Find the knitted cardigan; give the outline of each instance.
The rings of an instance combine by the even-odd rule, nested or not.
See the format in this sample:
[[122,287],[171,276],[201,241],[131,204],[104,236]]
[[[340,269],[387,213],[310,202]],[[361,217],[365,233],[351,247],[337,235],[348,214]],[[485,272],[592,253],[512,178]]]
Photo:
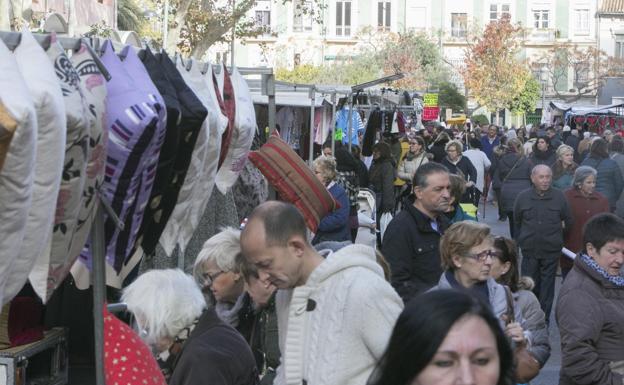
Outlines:
[[304,383],[318,385],[364,385],[385,349],[396,321],[403,307],[401,299],[390,285],[384,280],[382,268],[376,263],[374,249],[364,245],[355,244],[343,248],[337,252],[323,251],[328,254],[325,261],[314,270],[304,285],[291,289],[278,291],[276,299],[280,348],[282,356],[274,384],[300,384]]

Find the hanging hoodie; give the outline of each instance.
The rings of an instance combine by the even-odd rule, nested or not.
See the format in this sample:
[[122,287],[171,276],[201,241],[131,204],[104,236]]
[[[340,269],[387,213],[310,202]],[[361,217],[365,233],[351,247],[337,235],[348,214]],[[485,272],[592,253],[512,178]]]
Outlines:
[[[180,127],[181,140],[175,164],[171,182],[174,186],[166,196],[162,196],[165,202],[163,208],[163,218],[169,218],[174,210],[179,195],[191,163],[192,156],[202,125],[206,119],[208,112],[200,100],[186,83],[176,68],[175,64],[171,60],[164,52],[156,56],[170,81],[171,81],[177,92],[181,108],[182,115]],[[175,242],[165,250],[167,255],[171,255]],[[159,224],[164,229],[168,224],[161,221]]]
[[52,65],[48,59],[46,53],[28,30],[22,30],[20,44],[14,51],[14,56],[33,100],[37,117],[37,152],[32,199],[25,230],[24,240],[18,253],[5,288],[5,295],[11,299],[21,290],[36,262],[45,253],[46,257],[38,267],[41,271],[40,284],[45,288],[47,281],[49,265],[47,261],[49,257],[56,202],[59,191],[65,154],[66,126],[65,107],[61,90]]
[[[87,49],[86,44],[82,43],[80,49],[71,56],[70,60],[79,76],[82,91],[88,105],[89,121],[89,156],[86,171],[86,178],[82,194],[75,234],[71,241],[68,257],[63,264],[50,268],[46,277],[42,276],[44,272],[34,268],[29,277],[32,285],[45,302],[49,299],[54,290],[63,282],[87,241],[97,208],[97,192],[103,184],[107,141],[106,99],[107,97],[106,80]],[[48,277],[44,282],[40,280]],[[47,285],[42,284],[47,281]]]
[[[160,152],[152,191],[144,215],[143,222],[139,231],[143,236],[141,245],[146,255],[152,256],[173,208],[174,201],[170,203],[164,200],[164,196],[171,196],[177,194],[178,185],[171,182],[173,178],[173,173],[176,160],[179,154],[179,147],[181,143],[181,107],[176,90],[159,62],[148,47],[139,53],[146,70],[163,98],[167,111],[167,120],[164,140]],[[166,209],[168,205],[172,210]]]
[[321,252],[327,258],[311,274],[305,284],[288,290],[279,290],[276,299],[276,311],[278,319],[279,343],[282,354],[280,365],[277,369],[275,384],[299,385],[305,382],[317,385],[339,384],[344,385],[365,384],[384,351],[390,338],[395,323],[403,307],[402,301],[384,277],[382,268],[376,261],[374,248],[363,245],[349,245],[334,253],[328,250]]
[[[230,141],[227,152],[222,165],[217,174],[216,186],[224,194],[232,187],[244,166],[247,161],[247,156],[250,150],[254,136],[257,130],[255,111],[251,94],[246,81],[235,67],[233,68],[231,76],[229,78],[235,100],[233,128]],[[223,97],[227,97],[227,92],[225,92]],[[227,84],[228,77],[225,78]]]
[[[89,148],[89,136],[91,120],[87,101],[80,83],[80,77],[60,44],[56,41],[56,37],[53,33],[51,44],[47,51],[48,57],[53,64],[64,97],[67,126],[64,168],[57,203],[50,257],[48,263],[51,271],[61,267],[69,261],[71,244],[78,227],[78,222],[80,210],[83,203],[83,195],[86,179],[87,163],[90,157]],[[61,282],[48,282],[49,287],[54,287]],[[43,296],[39,288],[39,294]]]
[[193,152],[193,156],[183,185],[181,189],[173,212],[160,238],[160,243],[169,254],[174,250],[176,245],[180,245],[181,251],[185,249],[199,221],[200,216],[212,192],[214,186],[218,164],[219,150],[215,145],[217,134],[220,142],[221,136],[227,124],[227,118],[221,114],[220,108],[216,99],[213,83],[211,77],[209,85],[205,81],[197,65],[192,65],[190,73],[184,64],[178,61],[177,68],[187,84],[202,103],[208,113],[201,127]]
[[[7,113],[4,119],[7,124],[7,132],[13,132],[11,144],[7,151],[3,167],[0,173],[0,299],[4,305],[9,299],[4,294],[4,287],[10,275],[13,263],[19,256],[19,252],[23,239],[32,197],[36,155],[37,119],[34,104],[14,57],[4,43],[0,41],[0,99]],[[13,121],[17,122],[14,129],[9,125]]]
[[[146,170],[152,141],[158,136],[158,114],[149,106],[150,98],[139,89],[115,53],[111,41],[105,41],[101,59],[111,75],[111,79],[107,84],[108,93],[107,110],[109,133],[106,169],[103,187],[103,196],[124,225],[124,230],[119,229],[112,218],[105,214],[105,239],[107,263],[119,274],[127,258],[132,254],[140,221],[136,220],[135,213],[143,211],[149,194],[143,188],[143,174]],[[92,255],[91,238],[81,253],[80,261],[83,267],[90,268]],[[86,280],[80,273],[79,266],[75,266],[71,269],[78,287],[84,287]]]

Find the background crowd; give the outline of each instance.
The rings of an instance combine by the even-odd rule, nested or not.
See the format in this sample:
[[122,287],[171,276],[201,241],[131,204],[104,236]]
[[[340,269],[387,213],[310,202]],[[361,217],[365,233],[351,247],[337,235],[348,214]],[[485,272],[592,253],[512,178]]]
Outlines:
[[[124,290],[123,298],[134,317],[136,330],[153,349],[162,372],[169,384],[389,384],[518,384],[532,381],[550,357],[549,324],[553,308],[561,336],[562,359],[559,384],[624,384],[624,194],[624,138],[607,131],[599,135],[562,126],[509,129],[491,126],[460,130],[441,127],[375,143],[371,159],[361,158],[358,145],[349,149],[340,143],[326,144],[313,164],[313,172],[339,205],[322,219],[311,237],[302,214],[292,204],[271,200],[256,207],[240,229],[227,228],[206,241],[197,257],[192,277],[177,270],[148,270]],[[479,207],[492,198],[500,221],[508,221],[510,237],[493,234],[489,225],[479,222]],[[358,221],[358,194],[362,188],[374,193],[376,224]],[[369,226],[377,233],[377,248],[357,243],[358,227]],[[560,270],[565,282],[555,299],[555,276]]]

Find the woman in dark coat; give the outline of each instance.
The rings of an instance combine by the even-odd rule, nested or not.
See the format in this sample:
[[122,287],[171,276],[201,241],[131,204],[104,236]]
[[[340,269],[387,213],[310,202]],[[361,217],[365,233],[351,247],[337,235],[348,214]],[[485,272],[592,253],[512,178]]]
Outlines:
[[316,233],[312,241],[312,245],[325,241],[337,241],[339,242],[351,240],[349,219],[350,207],[349,198],[345,190],[337,181],[336,160],[332,157],[321,156],[314,160],[314,171],[317,178],[328,190],[334,199],[339,203],[340,207],[324,216],[320,222]]
[[596,191],[600,192],[608,199],[611,212],[615,209],[617,201],[624,187],[624,179],[619,167],[616,162],[609,158],[607,142],[603,139],[595,139],[590,146],[589,156],[580,164],[584,166],[589,166],[593,168],[597,171],[596,184]]
[[576,257],[573,268],[569,273],[560,290],[556,308],[556,318],[561,337],[561,356],[560,385],[593,384],[622,384],[624,377],[624,277],[621,270],[624,265],[624,220],[610,213],[604,213],[593,217],[585,225],[583,237],[583,251]]
[[394,181],[396,177],[396,167],[394,163],[389,145],[384,142],[379,142],[373,146],[373,162],[369,171],[369,181],[371,189],[376,193],[376,203],[378,218],[384,213],[393,211],[395,202],[394,197]]
[[502,156],[497,164],[495,172],[497,173],[496,177],[501,181],[501,198],[499,202],[502,208],[509,221],[510,234],[513,238],[515,235],[513,222],[513,208],[515,200],[518,194],[531,186],[531,180],[530,178],[532,166],[528,159],[523,154],[522,143],[517,139],[509,139],[506,153]]
[[[609,203],[606,197],[599,192],[595,191],[597,174],[596,170],[588,166],[579,166],[575,172],[572,187],[564,192],[567,201],[573,218],[573,223],[568,232],[564,234],[564,246],[576,254],[582,251],[583,247],[582,233],[583,227],[589,220],[590,218],[599,213],[609,212]],[[573,264],[572,260],[564,256],[561,256],[560,263],[563,279],[572,268]]]
[[533,146],[533,150],[530,156],[530,161],[533,166],[539,165],[541,164],[546,165],[552,168],[557,160],[556,154],[554,150],[551,145],[550,140],[547,136],[539,137]]
[[430,147],[429,152],[433,154],[433,161],[439,163],[446,157],[446,147],[447,143],[451,140],[449,136],[446,132],[442,131],[438,135]]
[[461,142],[454,140],[447,143],[446,148],[447,156],[443,159],[441,163],[448,168],[450,173],[453,174],[462,175],[466,182],[466,191],[463,196],[460,203],[471,203],[473,202],[471,194],[477,179],[477,173],[476,169],[468,157],[462,156],[463,149]]

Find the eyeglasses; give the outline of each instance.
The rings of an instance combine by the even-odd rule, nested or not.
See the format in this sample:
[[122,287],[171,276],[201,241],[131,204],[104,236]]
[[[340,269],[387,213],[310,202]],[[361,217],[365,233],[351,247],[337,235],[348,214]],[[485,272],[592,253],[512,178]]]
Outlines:
[[480,262],[485,262],[488,257],[492,258],[497,256],[497,252],[493,250],[485,250],[481,252],[476,254],[468,254],[465,256],[476,260]]
[[202,276],[204,280],[204,285],[207,287],[211,286],[216,279],[222,274],[225,272],[223,271],[219,271],[219,272],[212,274],[211,274],[207,272],[202,275]]

